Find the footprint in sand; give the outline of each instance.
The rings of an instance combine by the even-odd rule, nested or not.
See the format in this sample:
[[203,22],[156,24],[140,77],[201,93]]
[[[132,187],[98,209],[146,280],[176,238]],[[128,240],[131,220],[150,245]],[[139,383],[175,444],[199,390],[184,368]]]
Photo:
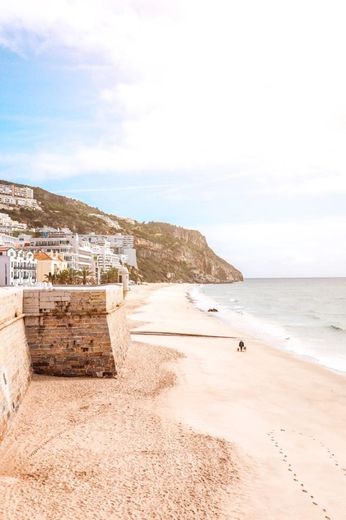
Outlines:
[[[321,442],[311,435],[304,434],[301,432],[297,432],[294,430],[292,430],[291,433],[295,433],[305,437],[311,439],[319,444],[323,448],[328,452],[330,459],[334,461],[335,466],[339,467],[339,463],[335,459],[335,454]],[[272,442],[275,442],[275,447],[278,448],[279,454],[282,455],[283,451],[278,441],[274,435],[274,431],[267,433],[270,438]],[[309,495],[313,505],[318,506],[318,502],[314,501],[314,495]],[[308,491],[304,488],[304,484],[300,483],[302,493],[308,493]],[[299,483],[299,480],[296,478],[297,474],[293,472],[293,481]],[[283,462],[288,462],[288,455],[284,454]],[[346,477],[346,467],[340,468],[342,470],[345,477]],[[292,465],[288,463],[288,471],[292,472]],[[331,517],[325,514],[324,519],[327,520],[331,520]],[[279,432],[285,432],[288,430],[281,428]],[[326,513],[327,511],[321,507],[323,513]]]

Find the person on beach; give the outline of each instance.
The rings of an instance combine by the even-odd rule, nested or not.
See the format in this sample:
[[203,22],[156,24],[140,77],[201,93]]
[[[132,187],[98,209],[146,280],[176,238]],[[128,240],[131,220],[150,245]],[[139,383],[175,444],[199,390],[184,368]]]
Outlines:
[[239,345],[238,351],[242,352],[244,349],[244,352],[246,348],[244,343],[243,340],[240,340]]

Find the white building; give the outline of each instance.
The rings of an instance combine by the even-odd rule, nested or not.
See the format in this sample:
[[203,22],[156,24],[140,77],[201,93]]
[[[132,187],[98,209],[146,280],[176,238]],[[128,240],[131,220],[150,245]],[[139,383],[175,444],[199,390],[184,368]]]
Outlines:
[[0,247],[3,246],[16,246],[18,243],[18,239],[15,237],[4,233],[0,233]]
[[101,273],[105,272],[112,268],[118,268],[127,261],[126,255],[118,254],[114,253],[114,251],[110,248],[108,242],[101,246],[97,245],[91,245],[93,253],[97,260],[97,264],[100,272]]
[[6,207],[13,206],[25,207],[33,209],[41,209],[36,199],[33,198],[33,189],[25,186],[21,186],[0,184],[0,204],[6,206]]
[[94,263],[93,252],[89,244],[81,239],[77,234],[66,234],[62,232],[56,232],[52,233],[47,233],[48,236],[36,237],[30,237],[29,241],[25,243],[25,247],[35,252],[40,251],[62,255],[67,264],[68,268],[79,270],[86,268],[93,272],[94,272]]
[[13,231],[19,231],[24,230],[28,227],[25,223],[21,223],[14,220],[8,215],[4,213],[0,213],[0,232],[9,233]]
[[14,247],[0,246],[0,286],[30,286],[36,284],[37,270],[37,263],[32,252],[31,251],[17,250]]
[[90,245],[93,249],[96,245],[103,246],[107,245],[113,252],[114,254],[118,255],[122,262],[137,268],[136,248],[134,250],[134,237],[131,235],[116,234],[112,235],[104,235],[92,233],[81,235],[83,239],[89,242]]
[[34,229],[36,232],[40,233],[41,236],[50,237],[65,235],[71,235],[74,233],[68,228],[56,228],[47,226],[43,226],[43,227]]

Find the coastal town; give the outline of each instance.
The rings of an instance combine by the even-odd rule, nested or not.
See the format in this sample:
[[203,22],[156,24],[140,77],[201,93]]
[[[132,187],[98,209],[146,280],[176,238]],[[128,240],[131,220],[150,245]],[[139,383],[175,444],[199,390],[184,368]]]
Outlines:
[[140,279],[137,270],[136,250],[134,246],[134,237],[130,235],[121,233],[121,228],[116,221],[106,216],[96,215],[104,220],[109,227],[112,234],[98,234],[94,232],[82,234],[75,233],[68,228],[55,228],[54,225],[34,228],[28,228],[27,224],[19,222],[6,213],[14,208],[28,208],[32,211],[42,211],[39,203],[34,197],[34,193],[32,188],[13,185],[0,184],[0,286],[22,286],[27,287],[47,284],[74,285],[98,285],[104,283],[122,282],[124,275],[128,276],[129,269],[136,272],[136,282]]
[[345,2],[199,0],[0,0],[0,520],[346,520],[346,203],[345,104],[346,74],[342,66],[346,47]]

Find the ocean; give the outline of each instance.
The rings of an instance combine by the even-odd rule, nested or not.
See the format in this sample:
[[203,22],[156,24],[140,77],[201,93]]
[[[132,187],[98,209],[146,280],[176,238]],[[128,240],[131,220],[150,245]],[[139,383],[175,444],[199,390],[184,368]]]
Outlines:
[[190,292],[191,298],[200,309],[206,311],[211,307],[216,307],[220,318],[227,321],[231,326],[243,332],[246,340],[247,336],[255,337],[275,347],[295,353],[336,371],[346,373],[346,278],[305,278],[293,279],[249,279],[239,283],[195,286]]

